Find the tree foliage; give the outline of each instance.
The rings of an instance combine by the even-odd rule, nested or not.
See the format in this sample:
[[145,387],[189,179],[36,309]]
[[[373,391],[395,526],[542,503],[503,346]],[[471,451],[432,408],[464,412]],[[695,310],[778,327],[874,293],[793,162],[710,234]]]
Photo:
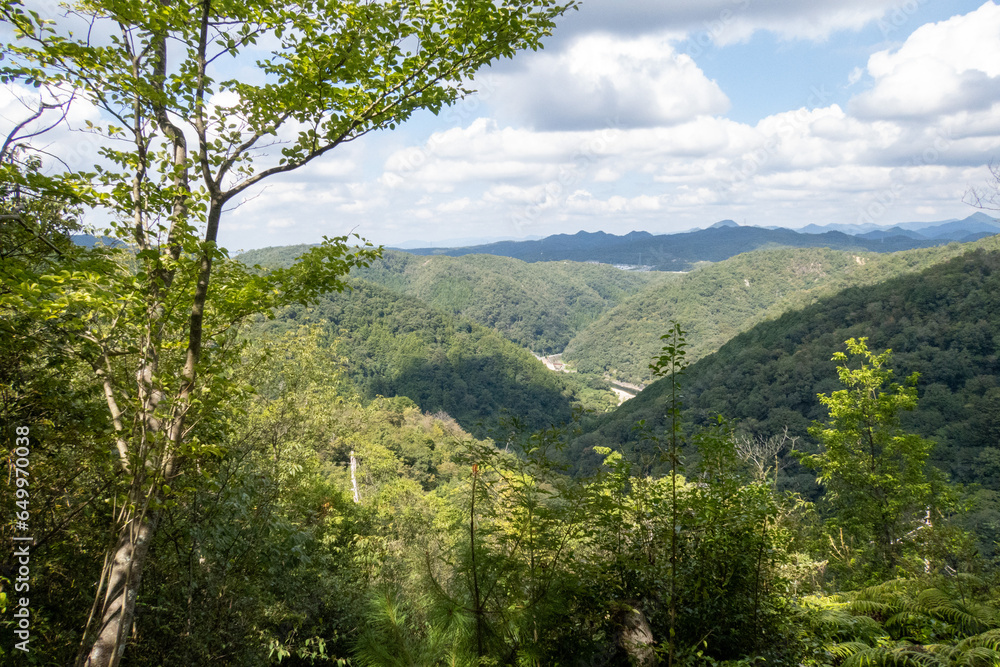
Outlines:
[[923,527],[930,529],[931,489],[924,469],[933,443],[915,434],[904,432],[900,422],[901,412],[913,410],[917,403],[916,386],[918,375],[913,373],[902,386],[891,382],[892,371],[888,366],[891,350],[877,354],[867,348],[867,338],[846,340],[847,351],[861,364],[852,369],[848,356],[841,352],[834,353],[833,359],[844,363],[836,369],[845,388],[819,398],[830,411],[829,423],[813,427],[810,432],[822,444],[819,453],[801,457],[804,464],[818,473],[817,482],[824,488],[824,501],[831,505],[836,525],[846,528],[849,536],[873,544],[872,554],[868,557],[877,569],[892,572],[922,520],[927,520]]
[[[236,325],[251,315],[291,302],[311,302],[320,292],[343,289],[342,276],[378,255],[368,247],[351,251],[344,236],[327,241],[291,268],[260,276],[232,262],[217,242],[225,206],[268,178],[303,166],[345,143],[378,129],[391,129],[421,108],[437,112],[460,97],[477,69],[524,48],[537,48],[557,17],[571,5],[548,0],[526,0],[500,5],[466,0],[426,3],[420,1],[268,3],[163,2],[149,7],[111,2],[86,2],[70,8],[90,29],[74,32],[13,0],[3,0],[0,13],[17,40],[3,46],[2,82],[71,94],[62,107],[76,98],[101,113],[87,128],[99,144],[100,162],[83,170],[68,168],[52,177],[29,171],[5,172],[49,198],[103,210],[110,216],[108,235],[127,241],[131,248],[89,252],[82,263],[63,264],[20,280],[1,306],[70,332],[74,349],[92,366],[94,387],[103,394],[114,430],[119,469],[127,478],[127,496],[116,518],[118,536],[106,559],[78,663],[89,665],[118,665],[129,632],[145,565],[168,500],[203,457],[221,453],[212,426],[222,418],[222,400],[237,389],[225,370],[233,361]],[[226,66],[241,56],[254,55],[253,75],[228,79]],[[55,109],[41,103],[38,118]]]

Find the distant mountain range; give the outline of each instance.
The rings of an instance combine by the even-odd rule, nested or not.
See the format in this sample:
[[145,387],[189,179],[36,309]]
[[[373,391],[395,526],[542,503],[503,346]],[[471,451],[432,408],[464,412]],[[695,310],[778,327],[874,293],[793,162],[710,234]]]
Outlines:
[[104,236],[99,237],[89,234],[77,234],[70,237],[74,244],[85,247],[93,247],[98,244],[110,247],[117,247],[126,245],[125,243],[115,238]]
[[1000,224],[994,218],[980,211],[962,220],[954,219],[944,221],[899,223],[889,227],[870,224],[833,224],[821,226],[813,224],[795,230],[804,233],[822,233],[830,231],[839,231],[853,235],[871,238],[882,238],[882,236],[901,235],[929,239],[944,238],[959,241],[968,236],[981,233],[992,235],[1000,232]]
[[[980,212],[963,219],[933,223],[907,223],[886,228],[877,228],[842,226],[838,229],[813,225],[798,230],[742,226],[731,220],[719,221],[708,228],[673,234],[654,235],[648,232],[634,231],[621,236],[600,232],[579,232],[572,235],[560,234],[529,241],[504,241],[480,245],[451,248],[409,248],[407,252],[419,255],[448,255],[489,254],[516,258],[528,262],[565,260],[597,262],[639,268],[670,271],[688,270],[698,261],[720,261],[741,253],[764,247],[827,247],[832,249],[889,252],[945,244],[953,241],[969,242],[1000,232],[1000,223]],[[849,228],[853,233],[842,231]]]
[[417,240],[410,240],[394,245],[392,249],[404,250],[415,248],[446,247],[459,247],[481,245],[504,241],[521,241],[538,240],[545,237],[535,235],[523,237],[501,236],[503,237],[471,237],[450,239],[442,244],[440,243]]
[[[940,245],[952,242],[970,242],[1000,233],[1000,221],[980,212],[961,220],[902,223],[890,226],[832,224],[824,226],[810,225],[797,229],[738,225],[734,220],[722,220],[706,228],[679,233],[655,235],[644,231],[633,231],[622,236],[601,232],[578,232],[574,234],[559,234],[539,239],[505,240],[482,244],[447,248],[432,247],[406,248],[405,252],[416,255],[459,256],[481,254],[515,258],[527,262],[562,261],[593,262],[640,270],[688,271],[699,261],[717,262],[739,254],[761,248],[778,247],[825,247],[837,250],[857,250],[883,253]],[[76,244],[89,247],[99,243],[106,245],[125,245],[116,239],[80,234],[72,237]]]

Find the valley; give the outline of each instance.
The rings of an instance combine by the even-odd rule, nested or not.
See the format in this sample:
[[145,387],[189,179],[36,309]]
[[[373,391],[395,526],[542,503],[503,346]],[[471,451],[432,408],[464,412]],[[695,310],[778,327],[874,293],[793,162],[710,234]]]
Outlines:
[[1000,219],[1000,0],[932,2],[686,2],[543,0],[162,1],[155,3],[0,0],[0,457],[6,464],[0,510],[0,665],[51,667],[1000,667]]
[[[716,262],[703,262],[687,273],[621,271],[609,266],[564,261],[527,263],[513,258],[478,255],[419,257],[389,250],[383,259],[359,273],[359,291],[336,299],[375,319],[362,328],[365,347],[355,347],[351,333],[341,343],[364,396],[403,394],[429,413],[448,413],[473,432],[485,434],[479,425],[506,410],[525,416],[530,425],[566,421],[573,402],[592,411],[582,422],[583,434],[571,441],[566,460],[578,472],[592,472],[601,458],[590,452],[596,444],[636,448],[638,435],[630,426],[641,419],[662,429],[662,383],[654,383],[648,365],[663,344],[659,337],[676,321],[684,324],[693,395],[684,402],[691,425],[706,424],[716,411],[738,421],[749,433],[762,436],[788,429],[793,437],[808,439],[807,426],[822,415],[814,398],[830,381],[813,385],[804,376],[823,378],[822,358],[796,362],[794,373],[779,382],[768,369],[742,370],[745,359],[771,358],[775,351],[747,352],[747,341],[767,334],[780,349],[782,338],[805,342],[804,334],[789,333],[788,319],[831,312],[831,299],[853,298],[884,304],[886,297],[861,295],[891,293],[955,264],[959,258],[1000,252],[1000,237],[991,236],[978,241],[885,253],[819,248],[775,248],[754,250]],[[867,334],[874,344],[896,350],[903,373],[921,369],[924,379],[919,389],[925,406],[952,405],[936,418],[948,418],[950,427],[936,426],[923,409],[905,421],[939,442],[933,459],[955,479],[979,483],[973,461],[990,453],[997,443],[975,438],[957,421],[973,418],[953,405],[978,405],[1000,379],[992,369],[993,342],[962,363],[935,361],[956,343],[938,342],[930,349],[911,336],[906,343],[877,332],[893,321],[915,322],[915,313],[868,321],[844,328],[834,320],[818,326],[825,332],[815,353],[821,356],[839,340]],[[406,353],[423,365],[419,373],[394,371],[394,352],[373,345],[375,324],[405,311],[400,303],[376,309],[363,303],[377,281],[386,297],[404,294],[425,312],[402,318],[388,329],[389,340],[442,340],[442,333],[418,333],[437,317],[457,318],[448,327],[471,332],[491,330],[532,353],[513,362],[513,347],[494,363],[482,342],[470,349],[472,364],[446,371],[453,353],[411,347]],[[969,323],[947,325],[977,331],[978,340],[995,341],[1000,335],[983,324],[992,320],[990,305],[968,305]],[[782,486],[808,495],[815,488],[810,475],[790,460]],[[325,319],[346,331],[358,329],[343,313],[326,309],[313,316],[297,315],[292,320]],[[502,397],[517,393],[494,383],[518,366],[509,376],[529,401],[521,407]],[[250,253],[247,261],[282,253],[287,265],[292,248]],[[747,385],[734,374],[770,379],[763,385]],[[867,313],[882,313],[885,307],[867,304],[854,308]],[[940,348],[923,364],[911,365],[912,354],[928,355]],[[494,399],[473,398],[480,383]],[[477,381],[469,371],[480,366],[489,377]],[[926,363],[947,367],[943,375],[927,370]],[[966,379],[941,381],[962,369]],[[972,367],[981,371],[970,387]],[[399,378],[386,384],[386,375]]]
[[[822,647],[833,646],[805,603],[828,615],[864,595],[912,607],[953,568],[969,577],[988,577],[1000,538],[1000,235],[878,254],[857,248],[767,247],[694,263],[683,272],[631,271],[591,262],[535,262],[482,254],[421,256],[387,249],[350,272],[338,289],[261,313],[227,340],[223,326],[212,354],[230,355],[200,404],[216,431],[206,433],[203,477],[189,479],[185,504],[163,508],[165,520],[181,527],[169,539],[197,541],[213,568],[190,566],[186,554],[161,540],[146,590],[181,623],[188,617],[243,632],[227,607],[238,599],[274,637],[282,632],[265,618],[294,604],[297,627],[366,665],[388,664],[384,646],[436,656],[469,649],[467,629],[441,645],[427,642],[420,628],[448,629],[448,616],[465,613],[496,629],[506,622],[547,627],[546,651],[560,641],[617,665],[628,656],[613,637],[623,623],[610,612],[623,596],[650,596],[638,603],[659,635],[670,631],[662,581],[678,575],[677,597],[687,605],[675,628],[684,643],[717,631],[712,654],[733,663],[756,636],[767,638],[754,650],[781,663],[788,626]],[[873,476],[836,478],[853,500],[842,504],[826,482],[833,446],[856,422],[832,416],[829,404],[854,414],[866,409],[865,381],[883,406],[863,417],[884,455],[872,456]],[[266,281],[316,270],[314,246],[290,246],[249,251],[220,269],[250,299],[267,299]],[[62,489],[62,477],[108,449],[102,430],[47,432],[59,460],[41,459],[38,485]],[[33,372],[30,403],[40,415],[64,416],[81,368],[68,356]],[[869,618],[883,646],[904,647],[889,628],[858,612],[837,621],[848,638],[856,618]],[[170,641],[170,624],[146,630],[134,650],[157,652]],[[493,587],[477,613],[453,609],[451,600],[476,600],[470,581],[482,579]],[[100,407],[93,397],[72,402],[74,423],[90,424]],[[895,514],[882,516],[865,502],[872,487],[889,494]],[[966,630],[945,627],[946,637],[989,638],[989,623]],[[259,597],[273,582],[280,571],[279,606]],[[787,596],[777,584],[806,592],[815,603]],[[868,465],[851,453],[843,464],[852,472]],[[404,608],[419,625],[394,626]],[[884,487],[901,467],[911,481]],[[179,576],[189,576],[190,594],[170,584]],[[677,566],[670,566],[670,535],[676,535]],[[286,640],[302,656],[314,645]],[[879,530],[902,535],[883,541]]]
[[[529,262],[501,256],[468,254],[455,257],[440,254],[424,260],[406,252],[386,251],[381,261],[356,273],[359,278],[410,296],[451,315],[468,319],[491,329],[528,350],[550,368],[561,365],[592,380],[607,379],[629,392],[650,383],[649,360],[660,348],[660,336],[672,320],[687,323],[690,362],[717,351],[727,340],[755,325],[853,286],[871,285],[899,275],[921,270],[976,247],[993,248],[993,236],[978,242],[939,244],[928,248],[879,253],[825,248],[764,248],[713,262],[702,261],[686,272],[634,272],[588,262]],[[305,245],[252,251],[241,255],[241,261],[271,267],[288,266]]]
[[[845,329],[835,320],[816,325],[824,332],[812,361],[796,361],[793,373],[779,381],[767,367],[749,370],[777,353],[770,350],[749,353],[746,341],[770,335],[773,347],[787,349],[789,337],[801,346],[809,337],[789,329],[788,319],[840,311],[830,300],[859,298],[856,310],[877,315],[884,312],[885,295],[931,279],[960,258],[1000,253],[1000,237],[990,236],[978,241],[885,253],[819,248],[774,248],[753,250],[716,262],[703,262],[687,273],[621,271],[609,266],[564,261],[527,263],[513,258],[478,255],[418,257],[388,250],[384,259],[358,274],[389,289],[395,289],[465,321],[470,320],[522,345],[549,341],[544,355],[529,346],[536,363],[552,375],[517,375],[524,392],[554,380],[569,402],[542,411],[551,419],[568,419],[570,404],[586,394],[583,434],[571,440],[566,460],[579,474],[593,472],[601,459],[591,448],[609,445],[643,456],[633,424],[640,420],[663,429],[662,383],[654,383],[648,365],[663,344],[659,336],[676,320],[685,327],[692,396],[684,401],[691,426],[708,424],[713,413],[724,414],[756,437],[790,429],[791,436],[808,440],[807,426],[822,416],[814,396],[830,386],[829,374],[818,369],[838,340],[867,334],[874,344],[896,350],[902,374],[921,369],[923,408],[904,422],[939,442],[932,459],[954,479],[980,483],[974,461],[991,457],[997,442],[977,438],[960,421],[974,418],[956,407],[992,400],[989,387],[1000,386],[1000,371],[993,370],[994,342],[963,363],[936,361],[957,343],[937,342],[932,349],[911,336],[905,343],[879,331],[893,321],[910,322],[920,332],[916,314],[902,314],[866,321],[844,316]],[[402,392],[428,412],[445,411],[473,432],[481,433],[451,395],[469,397],[465,389],[450,395],[456,385],[436,366],[439,390],[385,384],[362,393],[367,396]],[[981,328],[992,319],[993,306],[981,302],[967,307],[969,323],[948,325],[973,330],[980,341],[1000,341],[1000,332]],[[809,496],[815,488],[811,475],[788,458],[781,486]],[[494,418],[496,407],[476,412],[475,420]],[[385,352],[366,351],[365,359],[386,358]],[[949,421],[949,427],[936,426],[931,413]],[[438,400],[428,397],[447,385],[448,389]],[[374,379],[380,372],[365,369],[361,375]],[[435,359],[434,353],[418,352],[421,359]],[[469,386],[470,376],[464,371],[461,387]],[[914,353],[928,361],[913,365]],[[957,372],[965,373],[962,380],[947,379]],[[425,314],[408,320],[423,322],[429,321]],[[496,390],[494,396],[510,395],[510,390]],[[927,362],[945,374],[928,371]],[[807,378],[828,378],[817,384]]]

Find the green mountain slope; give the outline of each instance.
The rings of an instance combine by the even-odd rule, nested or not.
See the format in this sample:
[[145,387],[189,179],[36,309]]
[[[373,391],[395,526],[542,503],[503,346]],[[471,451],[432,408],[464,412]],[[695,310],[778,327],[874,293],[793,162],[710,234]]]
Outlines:
[[540,428],[569,419],[574,393],[567,383],[570,378],[552,373],[524,349],[481,326],[449,316],[416,299],[361,280],[354,280],[352,292],[327,295],[313,308],[294,307],[282,311],[276,320],[259,324],[261,333],[275,333],[300,324],[326,320],[331,335],[339,339],[338,351],[347,358],[349,376],[364,398],[405,396],[417,403],[424,412],[445,412],[472,433],[483,434],[485,426],[503,413],[520,417],[532,428]]
[[[596,319],[602,313],[653,281],[662,278],[661,273],[624,271],[608,265],[574,262],[548,262],[528,263],[512,258],[484,255],[424,257],[387,249],[382,260],[365,269],[354,272],[355,276],[417,298],[445,312],[464,317],[495,330],[524,347],[543,355],[560,352],[574,335]],[[246,263],[267,266],[288,266],[308,246],[289,246],[251,251],[239,256]]]
[[249,266],[259,265],[265,268],[286,268],[292,265],[299,256],[315,246],[311,244],[298,244],[294,245],[268,247],[241,252],[234,258]]
[[970,244],[958,244],[886,254],[831,250],[824,248],[758,250],[695,270],[677,280],[652,283],[605,313],[570,342],[564,353],[563,359],[581,372],[603,374],[632,383],[644,383],[650,380],[648,362],[660,347],[659,336],[668,329],[670,320],[680,321],[689,332],[689,360],[694,361],[711,353],[736,334],[784,312],[807,305],[852,285],[870,285],[905,273],[917,271],[977,247],[1000,248],[1000,239],[992,237]]
[[442,310],[471,319],[540,354],[560,353],[573,335],[595,320],[600,314],[660,277],[659,273],[625,271],[606,265],[572,262],[550,262],[528,263],[510,258],[485,255],[420,257],[388,250],[383,261],[359,272],[360,277],[412,295]]
[[[915,274],[901,276],[875,285],[850,288],[807,307],[763,323],[729,341],[720,350],[691,366],[682,382],[686,419],[691,423],[705,423],[717,413],[736,420],[752,432],[764,435],[779,433],[788,425],[794,435],[804,436],[809,423],[827,417],[816,396],[839,388],[831,353],[842,349],[846,338],[868,336],[871,349],[892,348],[897,379],[919,371],[919,409],[905,416],[905,427],[938,441],[931,459],[957,481],[981,483],[995,489],[1000,487],[1000,319],[1000,250],[977,249]],[[666,382],[658,381],[608,416],[597,419],[592,431],[573,442],[574,454],[585,468],[597,458],[586,451],[594,445],[621,446],[636,452],[649,448],[640,443],[633,425],[642,418],[655,429],[663,428]],[[795,488],[810,484],[812,475],[803,472],[803,479],[785,481]]]

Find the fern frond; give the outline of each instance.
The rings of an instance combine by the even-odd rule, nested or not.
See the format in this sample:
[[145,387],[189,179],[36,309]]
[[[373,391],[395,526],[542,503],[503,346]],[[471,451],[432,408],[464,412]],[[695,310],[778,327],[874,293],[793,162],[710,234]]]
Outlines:
[[839,641],[853,639],[871,643],[877,638],[885,634],[878,622],[866,615],[856,616],[844,607],[828,607],[819,610],[810,619],[810,623],[820,635]]
[[955,647],[963,651],[975,648],[986,648],[995,651],[1000,651],[1000,629],[994,629],[966,638],[959,642]]
[[942,591],[936,588],[928,588],[921,591],[916,598],[916,603],[922,607],[927,608],[932,608],[942,606],[950,606],[954,604],[953,599],[948,595]]
[[894,593],[898,593],[905,590],[912,585],[912,581],[905,579],[895,579],[861,589],[852,596],[855,599],[883,599],[887,596]]
[[875,618],[884,618],[891,615],[895,612],[894,606],[885,602],[868,599],[858,599],[850,602],[848,606],[849,610],[856,614],[861,614]]
[[885,647],[881,646],[867,649],[866,651],[855,653],[843,662],[843,667],[947,667],[947,663],[942,662],[935,656],[926,652],[920,647],[906,645],[894,647]]
[[953,663],[957,667],[995,667],[1000,664],[1000,651],[984,647],[976,647],[962,653]]
[[906,636],[912,630],[918,628],[927,621],[926,616],[918,611],[910,609],[897,612],[883,622],[885,627],[896,637]]
[[980,634],[991,629],[989,624],[967,610],[955,605],[943,605],[928,610],[926,614],[938,620],[944,621],[955,627],[959,634],[966,636]]
[[844,642],[829,646],[830,653],[839,658],[851,658],[855,656],[865,654],[872,650],[872,647],[862,642]]

